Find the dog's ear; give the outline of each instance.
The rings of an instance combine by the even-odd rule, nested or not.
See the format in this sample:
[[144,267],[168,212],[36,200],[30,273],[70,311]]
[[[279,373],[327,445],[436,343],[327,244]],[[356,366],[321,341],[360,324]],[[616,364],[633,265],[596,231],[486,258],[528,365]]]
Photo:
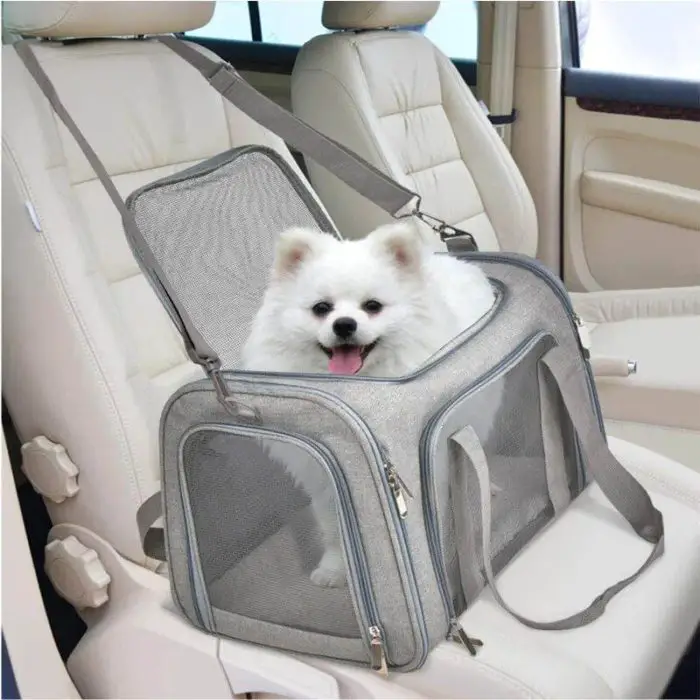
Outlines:
[[367,236],[372,245],[378,247],[385,253],[389,255],[393,263],[401,270],[414,273],[419,272],[422,266],[425,257],[429,252],[420,232],[412,219],[382,226],[376,229]]
[[277,278],[294,275],[303,263],[310,258],[323,243],[322,236],[328,236],[320,231],[298,227],[285,230],[280,236],[277,243],[275,259],[273,267],[273,276]]

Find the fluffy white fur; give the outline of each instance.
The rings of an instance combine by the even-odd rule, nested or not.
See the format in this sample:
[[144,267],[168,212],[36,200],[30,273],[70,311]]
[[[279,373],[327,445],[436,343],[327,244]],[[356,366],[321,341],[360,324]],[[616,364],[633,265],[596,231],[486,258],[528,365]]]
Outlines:
[[[326,234],[296,227],[283,233],[279,239],[271,280],[242,354],[244,370],[315,373],[332,371],[378,376],[400,376],[414,371],[454,337],[481,318],[494,304],[494,292],[479,267],[442,255],[436,255],[428,248],[412,222],[382,226],[360,241],[339,241]],[[307,491],[323,538],[324,554],[310,578],[318,585],[342,586],[345,575],[332,489],[327,477],[320,474],[318,465],[294,460],[281,446],[268,448],[270,456],[284,465],[299,485]],[[357,324],[351,336],[338,337],[336,321],[341,318]]]

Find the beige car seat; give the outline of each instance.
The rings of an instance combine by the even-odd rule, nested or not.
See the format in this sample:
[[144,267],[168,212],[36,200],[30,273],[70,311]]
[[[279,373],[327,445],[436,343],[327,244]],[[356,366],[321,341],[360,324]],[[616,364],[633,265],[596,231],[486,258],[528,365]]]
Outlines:
[[[312,39],[300,51],[292,76],[292,102],[295,113],[313,126],[351,148],[380,169],[422,196],[424,210],[472,233],[483,251],[503,250],[535,256],[539,232],[533,200],[514,161],[452,62],[425,36],[399,28],[420,26],[431,20],[439,6],[438,2],[325,2],[322,20],[326,29],[338,30]],[[637,362],[637,372],[628,376],[600,376],[597,384],[610,433],[654,449],[700,470],[700,303],[700,287],[686,288],[581,293],[572,295],[576,309],[591,331],[593,357]],[[348,237],[359,237],[387,219],[387,215],[349,190],[344,184],[308,160],[310,180],[342,232]]]
[[[141,549],[135,511],[159,487],[158,420],[163,401],[176,387],[201,373],[188,359],[178,336],[130,252],[116,211],[81,153],[10,46],[3,47],[2,266],[3,392],[24,447],[24,469],[34,486],[44,495],[53,523],[45,566],[55,586],[82,614],[89,628],[67,664],[81,697],[226,698],[249,692],[279,697],[613,697],[658,696],[669,679],[700,618],[700,476],[673,461],[622,441],[610,440],[617,457],[645,484],[666,520],[668,551],[639,581],[618,596],[603,617],[588,627],[564,633],[532,631],[505,614],[487,590],[464,616],[463,625],[485,642],[476,659],[451,641],[438,646],[420,671],[383,678],[367,669],[296,656],[209,635],[191,627],[172,602],[168,581]],[[238,145],[257,142],[274,148],[296,169],[286,146],[224,101],[194,69],[156,41],[123,37],[190,30],[208,22],[214,7],[210,2],[11,2],[4,5],[6,27],[17,33],[50,39],[34,43],[35,54],[123,196],[146,183]],[[498,577],[503,594],[524,614],[547,619],[588,602],[592,594],[635,568],[648,547],[628,531],[594,486]]]

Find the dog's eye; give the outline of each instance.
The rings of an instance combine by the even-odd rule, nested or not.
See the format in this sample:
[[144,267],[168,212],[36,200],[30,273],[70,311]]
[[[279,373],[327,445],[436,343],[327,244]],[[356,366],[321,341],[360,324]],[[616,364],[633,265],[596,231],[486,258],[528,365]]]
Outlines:
[[380,312],[383,308],[383,304],[375,299],[371,299],[363,303],[362,308],[366,313],[371,314],[376,314]]
[[320,318],[324,317],[333,310],[333,306],[328,302],[323,301],[317,303],[313,306],[311,310],[314,315]]

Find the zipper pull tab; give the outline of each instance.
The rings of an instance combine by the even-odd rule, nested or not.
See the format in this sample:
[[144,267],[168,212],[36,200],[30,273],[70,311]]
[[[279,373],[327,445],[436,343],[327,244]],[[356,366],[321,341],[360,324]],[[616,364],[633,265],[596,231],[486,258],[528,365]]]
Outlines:
[[413,495],[401,478],[398,472],[391,462],[385,459],[385,468],[388,482],[392,492],[397,508],[400,517],[403,519],[407,516],[408,508],[405,496],[406,494],[412,499]]
[[574,319],[578,332],[580,340],[586,359],[590,359],[590,350],[592,346],[592,343],[589,330],[585,323],[578,314],[574,314]]
[[450,631],[450,636],[452,640],[461,644],[468,649],[471,656],[476,656],[478,648],[483,647],[483,642],[476,638],[472,638],[466,633],[457,619],[453,618],[451,622]]
[[371,661],[371,669],[377,671],[382,677],[388,677],[388,670],[381,631],[378,626],[369,626]]

